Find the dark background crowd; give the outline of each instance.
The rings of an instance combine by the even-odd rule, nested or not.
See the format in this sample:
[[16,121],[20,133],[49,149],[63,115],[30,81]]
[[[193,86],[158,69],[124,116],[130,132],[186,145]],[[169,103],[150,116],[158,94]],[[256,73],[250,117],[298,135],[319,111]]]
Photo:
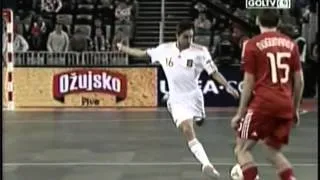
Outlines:
[[[194,22],[196,30],[196,41],[207,46],[217,59],[217,61],[228,64],[238,62],[241,52],[241,46],[244,40],[248,39],[251,33],[247,31],[238,24],[233,22],[225,16],[218,13],[214,14],[207,10],[207,7],[199,1],[194,0],[193,7],[191,11],[194,18]],[[308,0],[296,0],[292,9],[280,11],[282,18],[284,28],[287,34],[297,41],[299,45],[301,53],[302,53],[305,46],[308,53],[301,59],[304,63],[308,58],[315,59],[314,48],[315,48],[317,32],[317,23],[315,23],[317,16],[315,6],[312,7]],[[240,1],[224,0],[225,1],[217,0],[210,0],[223,8],[227,11],[249,23],[254,24],[255,22],[256,11],[252,10],[247,10],[243,7],[241,7]]]
[[[216,63],[223,66],[226,65],[239,64],[241,57],[242,43],[252,35],[252,32],[249,32],[237,23],[235,23],[225,16],[208,10],[208,8],[200,1],[194,0],[191,12],[194,19],[195,31],[196,32],[195,41],[208,47],[211,52]],[[316,77],[318,58],[319,58],[317,40],[319,41],[318,26],[318,6],[311,0],[292,0],[293,8],[286,10],[279,10],[282,18],[282,23],[279,28],[280,31],[286,34],[296,41],[299,47],[300,55],[300,59],[303,66],[306,82],[306,90],[304,96],[309,97],[316,95],[316,85],[317,77]],[[234,15],[251,24],[255,24],[255,18],[257,14],[257,10],[246,10],[241,1],[227,0],[210,0],[218,6]]]
[[[134,40],[136,26],[135,21],[139,13],[139,0],[32,0],[28,1],[22,0],[16,0],[16,8],[14,14],[14,20],[15,24],[14,28],[15,34],[14,48],[15,52],[36,51],[63,52],[74,51],[78,52],[89,51],[116,51],[116,43],[120,41],[130,46]],[[201,1],[193,0],[189,0],[193,2],[190,8],[190,14],[194,21],[195,29],[195,42],[207,46],[217,64],[224,66],[239,64],[241,55],[242,43],[252,35],[252,33],[232,21],[227,17],[219,13],[212,13]],[[301,61],[305,70],[305,75],[314,85],[316,81],[315,73],[318,56],[317,44],[318,34],[318,24],[317,5],[313,4],[314,0],[292,0],[293,9],[285,10],[281,10],[282,20],[282,31],[289,35],[298,43],[301,56]],[[255,23],[256,10],[246,10],[240,0],[210,0],[217,6],[251,24]]]
[[125,31],[128,26],[134,26],[134,18],[136,2],[133,0],[119,0],[115,1],[111,0],[35,0],[30,1],[17,0],[17,8],[15,12],[15,33],[23,36],[27,42],[31,51],[48,51],[53,52],[76,51],[102,51],[111,50],[116,47],[114,42],[123,41],[129,44],[129,40],[132,36],[129,32]]

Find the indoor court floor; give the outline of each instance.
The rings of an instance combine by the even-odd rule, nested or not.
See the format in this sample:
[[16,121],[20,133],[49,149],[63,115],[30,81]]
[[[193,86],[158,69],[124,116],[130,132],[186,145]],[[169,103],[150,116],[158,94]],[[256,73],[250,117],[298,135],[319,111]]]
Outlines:
[[[186,147],[186,143],[173,124],[165,109],[160,108],[152,111],[119,110],[109,111],[26,111],[4,112],[4,180],[203,180],[207,179],[201,174],[200,166]],[[199,138],[203,144],[211,160],[222,174],[222,180],[228,180],[228,170],[234,164],[233,151],[234,136],[229,124],[235,110],[217,110],[207,109],[207,120],[204,126],[195,128]],[[315,110],[302,115],[301,126],[292,132],[291,144],[284,149],[285,153],[293,163],[298,180],[317,180],[318,156],[318,135],[317,114]],[[263,157],[255,156],[259,166],[260,175],[262,180],[277,180],[274,170]],[[256,148],[253,154],[257,155],[261,153],[261,148]]]

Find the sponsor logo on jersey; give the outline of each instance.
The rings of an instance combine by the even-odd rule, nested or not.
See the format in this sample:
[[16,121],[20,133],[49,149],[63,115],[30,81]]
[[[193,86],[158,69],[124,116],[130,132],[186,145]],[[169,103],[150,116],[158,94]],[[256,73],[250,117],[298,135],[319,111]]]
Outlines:
[[192,67],[193,65],[193,60],[192,59],[188,59],[187,62],[187,67]]
[[120,73],[114,71],[100,70],[90,70],[83,69],[79,70],[75,70],[64,72],[54,75],[53,80],[53,96],[57,101],[64,102],[65,95],[69,94],[85,92],[95,92],[108,94],[116,96],[116,102],[122,101],[126,98],[127,94],[127,80],[126,76]]

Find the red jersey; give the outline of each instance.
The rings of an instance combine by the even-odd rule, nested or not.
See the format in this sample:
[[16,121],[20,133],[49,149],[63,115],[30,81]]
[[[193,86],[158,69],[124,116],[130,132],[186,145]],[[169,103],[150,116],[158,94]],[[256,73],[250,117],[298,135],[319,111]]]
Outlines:
[[288,37],[278,32],[267,32],[256,36],[246,42],[244,45],[242,61],[244,71],[253,75],[255,79],[255,83],[252,98],[248,108],[261,113],[275,116],[283,118],[293,118],[293,98],[292,94],[293,90],[293,72],[300,71],[301,67],[299,57],[299,53],[297,45]]

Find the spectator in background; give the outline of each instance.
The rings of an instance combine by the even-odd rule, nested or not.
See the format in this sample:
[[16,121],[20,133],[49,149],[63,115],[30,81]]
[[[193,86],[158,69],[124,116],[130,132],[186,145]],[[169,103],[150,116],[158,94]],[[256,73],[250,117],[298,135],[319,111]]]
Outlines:
[[71,51],[75,51],[79,52],[86,51],[89,49],[89,46],[87,37],[81,28],[79,28],[75,30],[75,32],[72,37],[70,41],[70,49]]
[[32,19],[33,20],[35,16],[35,12],[33,11],[29,11],[25,17],[24,17],[22,21],[21,19],[22,26],[23,24],[23,29],[25,30],[23,36],[24,34],[24,38],[25,36],[30,43],[30,37],[31,39],[30,32],[31,27],[32,23]]
[[25,26],[24,26],[22,21],[21,20],[20,16],[15,16],[15,18],[14,22],[16,26],[17,30],[19,33],[20,34],[25,37],[28,37],[26,36],[25,35],[26,31]]
[[67,14],[74,10],[76,5],[76,4],[75,0],[67,0],[69,1],[64,0],[62,3],[62,7],[61,8],[58,12],[60,13],[58,14]]
[[319,61],[319,46],[318,48],[319,35],[317,31],[315,40],[311,43],[310,54],[310,59],[309,63],[311,67],[310,70],[310,72],[311,76],[309,81],[310,81],[312,92],[314,92],[314,97],[318,97],[318,91],[317,87],[318,87],[317,81],[317,77],[316,75],[319,70],[317,65]]
[[243,42],[249,39],[248,35],[246,33],[245,29],[240,25],[236,23],[233,23],[232,28],[232,39],[233,43],[237,45],[241,48],[242,48],[242,46]]
[[213,31],[213,35],[210,49],[210,53],[213,55],[215,52],[217,47],[221,40],[220,32],[216,31]]
[[101,3],[102,7],[106,7],[110,9],[113,9],[113,5],[112,0],[100,0],[100,5]]
[[131,24],[131,8],[133,8],[124,2],[119,2],[117,6],[116,7],[115,11],[116,23],[119,24]]
[[126,0],[126,2],[131,8],[131,12],[134,17],[137,13],[138,11],[138,6],[139,2],[138,4],[137,0]]
[[205,12],[207,9],[207,7],[203,4],[199,2],[195,4],[194,8],[199,12]]
[[41,10],[49,13],[58,13],[62,7],[62,1],[60,0],[41,0]]
[[109,49],[109,44],[108,40],[104,37],[102,30],[99,28],[98,27],[95,31],[94,42],[93,40],[94,50],[97,51],[106,51],[104,50]]
[[55,30],[49,34],[49,35],[47,43],[47,50],[50,52],[64,52],[68,51],[69,47],[69,38],[67,34],[67,33],[62,30],[62,24],[58,23],[57,23],[55,27]]
[[310,59],[314,61],[314,62],[318,62],[319,54],[318,54],[319,52],[317,40],[319,40],[319,34],[317,31],[316,36],[316,37],[314,41],[312,42],[311,46],[310,50],[311,48],[311,55]]
[[[247,31],[240,25],[236,23],[233,23],[232,26],[232,43],[234,44],[235,52],[235,56],[237,57],[241,57],[241,56],[243,45],[244,42],[249,39],[249,36],[247,35]],[[241,58],[239,58],[239,61],[241,61]]]
[[94,22],[94,28],[102,28],[102,23],[101,19],[95,19]]
[[85,32],[84,35],[86,37],[87,45],[88,43],[87,51],[92,51],[94,48],[94,46],[92,38],[91,38],[89,34],[88,36]]
[[211,24],[210,20],[208,20],[205,13],[199,13],[199,15],[197,19],[195,19],[194,24],[197,32],[209,32],[212,24]]
[[307,44],[306,39],[303,37],[299,35],[298,37],[295,37],[295,41],[297,44],[299,49],[300,57],[300,61],[303,63],[307,62],[306,61],[306,60]]
[[[300,19],[300,23],[302,24],[301,29],[301,36],[305,38],[307,42],[307,46],[310,47],[313,41],[316,37],[316,33],[318,30],[318,25],[319,23],[317,10],[318,11],[315,7],[310,7],[311,4],[301,9],[302,15]],[[309,53],[311,53],[310,50]],[[315,4],[314,6],[316,6]]]
[[14,45],[13,43],[14,52],[25,52],[29,50],[29,45],[27,41],[25,39],[21,34],[21,30],[19,30],[17,25],[15,25],[14,30]]
[[114,5],[112,0],[97,0],[95,4],[96,10],[96,18],[97,18],[101,19],[104,23],[105,24],[112,24],[114,17]]
[[278,28],[278,30],[282,33],[286,35],[296,42],[298,46],[299,50],[300,57],[300,61],[304,64],[306,61],[306,54],[307,46],[306,39],[303,37],[301,35],[297,26],[291,24],[287,24],[287,23],[285,24],[280,24]]
[[117,51],[117,47],[116,44],[120,42],[123,42],[121,43],[127,46],[129,45],[129,38],[124,32],[122,28],[118,28],[113,38],[112,45],[112,50]]
[[221,38],[219,42],[218,43],[213,56],[217,64],[224,65],[229,65],[235,63],[236,59],[235,54],[235,50],[232,41],[232,35],[230,31],[229,30],[225,30],[221,35]]
[[31,46],[34,51],[35,50],[42,50],[43,44],[44,41],[45,43],[45,36],[47,32],[47,26],[42,17],[40,15],[35,18],[36,19],[32,24],[30,28],[30,32],[31,38],[30,36]]
[[215,26],[216,30],[218,30],[220,32],[226,31],[224,30],[229,27],[230,23],[229,25],[229,21],[226,16],[223,15],[219,15],[221,16],[217,17],[216,28]]
[[96,30],[97,29],[101,29],[102,30],[102,34],[106,34],[105,33],[102,21],[101,19],[95,19],[92,27],[94,28],[92,28],[94,33]]

